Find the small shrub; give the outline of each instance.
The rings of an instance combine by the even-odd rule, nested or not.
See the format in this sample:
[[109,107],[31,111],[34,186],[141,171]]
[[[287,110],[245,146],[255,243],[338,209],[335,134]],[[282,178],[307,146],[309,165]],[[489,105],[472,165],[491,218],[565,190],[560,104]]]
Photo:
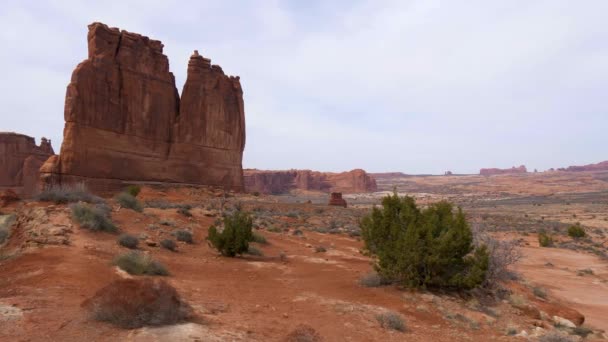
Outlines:
[[315,248],[315,252],[318,253],[324,253],[328,250],[323,246],[318,246],[316,247]]
[[137,197],[141,190],[141,187],[137,185],[129,185],[126,190],[125,192],[129,194],[134,197]]
[[160,225],[169,226],[173,226],[176,224],[173,221],[169,220],[160,220],[159,223]]
[[262,235],[254,232],[253,234],[252,232],[252,240],[250,241],[257,243],[265,245],[269,244],[268,243],[267,239]]
[[4,243],[4,242],[10,235],[10,228],[15,218],[15,215],[3,215],[1,216],[0,217],[0,244]]
[[176,290],[170,285],[161,279],[139,278],[137,279],[122,279],[116,280],[100,290],[90,299],[86,301],[83,305],[95,320],[109,322],[122,328],[131,329],[147,326],[154,326],[174,324],[191,318],[193,314],[192,308],[182,300]]
[[587,327],[581,326],[577,326],[579,327],[574,328],[572,332],[574,334],[582,337],[585,338],[589,335],[593,333],[593,330]]
[[537,297],[544,299],[548,298],[547,297],[547,295],[546,290],[540,287],[533,287],[533,294]]
[[136,198],[130,194],[125,192],[123,192],[116,196],[116,200],[122,207],[134,210],[135,211],[140,212],[144,211],[142,206]]
[[215,225],[209,228],[209,234],[207,238],[216,249],[224,256],[232,257],[247,252],[249,247],[249,242],[252,241],[253,236],[252,231],[252,219],[250,215],[240,210],[236,210],[234,213],[224,216],[223,221],[224,229],[220,232]]
[[253,196],[258,197],[260,196],[260,192],[256,191],[254,191],[253,194]]
[[181,207],[176,211],[180,214],[186,217],[192,217],[192,212],[191,214],[190,209],[183,207]]
[[552,236],[551,236],[545,232],[540,232],[538,235],[538,237],[539,243],[541,247],[552,247],[554,244]]
[[404,332],[406,329],[405,324],[403,320],[400,315],[394,312],[386,312],[376,316],[376,318],[380,324],[382,328],[389,329]]
[[584,229],[580,224],[581,223],[576,223],[578,224],[573,225],[568,228],[568,235],[571,237],[576,239],[581,238],[586,236],[586,233]]
[[508,327],[506,333],[506,335],[511,336],[513,336],[517,334],[517,329],[513,327]]
[[152,259],[149,255],[138,252],[128,252],[130,253],[123,254],[115,258],[114,263],[117,266],[128,273],[134,275],[156,275],[165,276],[169,274],[164,265],[157,261]]
[[594,274],[593,270],[588,268],[589,269],[582,269],[577,271],[577,275],[579,276],[592,275]]
[[275,233],[281,233],[283,230],[280,228],[275,226],[271,226],[267,228],[267,231]]
[[140,240],[136,237],[132,235],[128,234],[123,234],[118,237],[117,241],[119,245],[123,246],[130,249],[136,249],[138,245],[139,241]]
[[283,340],[286,342],[319,342],[324,341],[315,329],[307,325],[299,325]]
[[184,230],[178,230],[180,231],[176,231],[175,234],[177,241],[185,242],[191,244],[193,243],[193,237],[191,232]]
[[98,231],[115,232],[119,229],[110,220],[108,208],[100,205],[92,205],[81,203],[75,203],[70,206],[72,217],[81,227],[91,229],[89,230]]
[[576,341],[572,338],[557,331],[550,331],[538,339],[539,342],[574,342]]
[[165,239],[160,242],[160,246],[168,250],[175,252],[176,250],[177,245],[176,244],[173,240],[169,239]]
[[297,218],[299,217],[299,213],[296,211],[291,211],[287,213],[286,216],[290,218]]
[[374,272],[370,272],[359,279],[359,284],[364,287],[371,287],[369,288],[383,286],[389,284],[389,282],[382,278],[378,273]]
[[49,202],[53,202],[57,204],[62,204],[79,202],[94,203],[104,203],[103,199],[97,196],[91,194],[83,183],[76,183],[78,184],[60,185],[55,185],[47,187],[39,194],[35,197],[37,201]]
[[300,229],[296,229],[293,231],[293,235],[298,236],[302,236],[303,234],[303,233]]
[[249,254],[255,256],[262,256],[264,255],[262,251],[259,249],[250,245],[248,248],[247,254]]

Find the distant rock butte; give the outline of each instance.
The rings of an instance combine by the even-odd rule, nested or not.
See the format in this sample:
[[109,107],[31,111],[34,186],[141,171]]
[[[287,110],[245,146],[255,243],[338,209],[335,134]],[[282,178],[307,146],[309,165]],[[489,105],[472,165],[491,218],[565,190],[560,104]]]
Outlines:
[[527,173],[527,168],[523,165],[522,165],[518,167],[513,167],[509,169],[489,168],[483,168],[481,169],[479,174],[485,176],[497,175],[508,174],[512,174]]
[[214,65],[195,51],[189,61],[187,78],[180,101],[173,74],[169,70],[169,60],[163,53],[163,43],[144,36],[93,22],[88,28],[88,59],[80,63],[74,71],[66,93],[64,138],[59,157],[50,159],[43,165],[41,179],[43,185],[65,183],[84,182],[94,191],[111,191],[129,181],[179,183],[219,186],[236,190],[243,190],[242,155],[245,143],[245,127],[244,106],[239,78],[225,75],[219,66]]
[[347,202],[343,199],[342,194],[343,193],[337,192],[332,192],[330,198],[328,205],[337,206],[347,207]]
[[292,190],[300,190],[330,192],[356,193],[373,192],[377,191],[376,180],[363,170],[357,169],[351,171],[339,173],[330,173],[307,170],[268,171],[264,170],[249,169],[244,171],[245,185],[245,189],[249,192],[258,192],[268,194],[279,194],[288,192]]
[[599,163],[580,166],[568,166],[570,167],[563,169],[559,169],[562,170],[572,172],[593,171],[608,171],[608,161],[604,161]]
[[28,197],[35,193],[39,176],[39,170],[41,166],[50,156],[55,155],[49,139],[42,138],[39,147],[35,142],[34,138],[21,134],[6,132],[0,132],[0,186],[5,187],[11,187],[20,192],[21,196]]

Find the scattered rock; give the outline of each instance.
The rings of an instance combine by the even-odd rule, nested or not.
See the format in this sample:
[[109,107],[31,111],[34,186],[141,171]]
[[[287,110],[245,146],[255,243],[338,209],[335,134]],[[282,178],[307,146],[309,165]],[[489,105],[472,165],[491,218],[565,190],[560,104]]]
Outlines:
[[565,318],[557,316],[553,316],[553,320],[556,325],[559,325],[565,327],[574,329],[575,327],[576,329],[576,324],[575,324],[571,321]]

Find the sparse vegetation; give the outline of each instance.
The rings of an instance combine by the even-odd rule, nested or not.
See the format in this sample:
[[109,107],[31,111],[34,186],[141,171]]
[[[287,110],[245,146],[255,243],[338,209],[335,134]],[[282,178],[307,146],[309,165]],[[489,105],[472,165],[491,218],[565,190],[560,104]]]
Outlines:
[[153,326],[173,324],[186,320],[192,316],[192,308],[182,300],[176,290],[169,284],[159,279],[141,278],[137,279],[120,279],[115,281],[98,291],[93,298],[85,302],[84,306],[88,309],[93,319],[108,322],[123,328],[131,329],[149,325]]
[[224,256],[233,257],[247,252],[249,247],[249,242],[253,240],[252,227],[252,219],[249,214],[237,209],[234,213],[223,216],[223,228],[220,232],[220,227],[212,226],[209,229],[208,239],[215,248]]
[[383,278],[397,282],[406,287],[415,288],[426,288],[430,287],[460,289],[469,289],[481,285],[485,279],[489,261],[488,252],[486,246],[474,247],[473,242],[473,234],[460,208],[454,214],[452,204],[444,201],[430,205],[427,209],[420,210],[412,197],[400,197],[395,193],[382,199],[382,209],[374,207],[371,213],[362,219],[361,228],[366,249],[377,257],[376,269]]
[[262,256],[264,255],[262,251],[259,249],[255,247],[250,245],[248,248],[247,253],[248,254],[255,256]]
[[250,241],[257,243],[265,245],[269,244],[268,243],[267,239],[262,235],[258,233],[253,232],[252,235],[252,240]]
[[46,202],[52,202],[58,204],[62,204],[80,202],[93,203],[97,204],[104,203],[104,200],[100,197],[91,194],[83,183],[76,183],[78,184],[60,185],[53,185],[45,188],[41,193],[36,196],[36,200]]
[[407,329],[404,322],[400,315],[394,312],[384,312],[386,313],[378,314],[376,317],[377,320],[383,328],[403,332]]
[[160,242],[160,246],[168,250],[175,252],[176,250],[177,245],[176,244],[173,240],[169,239],[165,239]]
[[547,298],[547,294],[545,289],[541,287],[533,287],[533,294],[537,297],[544,299],[546,299]]
[[122,255],[115,257],[114,264],[131,275],[156,275],[165,276],[170,274],[164,265],[157,261],[152,259],[149,255],[139,252],[133,251]]
[[315,248],[315,252],[318,253],[323,253],[327,252],[327,249],[323,246],[316,246]]
[[112,222],[110,218],[110,210],[106,206],[97,204],[96,205],[81,203],[75,203],[70,206],[72,217],[81,227],[95,231],[116,232],[118,229]]
[[191,244],[193,243],[193,237],[191,232],[184,230],[179,230],[175,232],[176,240],[178,241],[185,242]]
[[182,207],[178,208],[177,212],[182,215],[186,217],[192,217],[192,213],[191,213],[189,208],[185,207]]
[[573,225],[568,228],[568,235],[571,237],[576,239],[581,238],[586,236],[586,233],[584,229],[580,224],[581,223],[576,223],[578,224]]
[[130,194],[126,192],[123,192],[116,196],[116,200],[122,207],[134,210],[135,211],[140,212],[144,211],[142,206],[136,198]]
[[489,256],[489,262],[484,283],[484,287],[490,288],[498,286],[500,283],[514,278],[514,273],[509,270],[509,266],[513,265],[519,261],[522,255],[515,241],[503,241],[492,238],[491,236],[482,232],[478,229],[475,229],[474,236],[475,244],[480,247],[482,246],[486,246]]
[[582,269],[577,271],[577,274],[578,276],[593,275],[594,273],[592,269],[586,268],[588,269]]
[[10,235],[10,228],[16,216],[12,215],[2,215],[0,218],[0,244],[4,243],[6,240]]
[[558,331],[550,331],[538,339],[539,342],[575,342],[575,340],[571,337],[564,334]]
[[125,192],[129,194],[134,197],[137,197],[141,190],[141,187],[137,185],[129,185],[126,190]]
[[299,325],[286,337],[285,342],[321,342],[322,340],[321,336],[317,333],[315,329],[307,325]]
[[390,284],[390,282],[385,279],[384,279],[376,272],[371,272],[359,278],[359,284],[364,287],[378,287]]
[[137,248],[139,243],[139,239],[136,237],[132,235],[128,234],[125,233],[120,235],[117,240],[117,243],[120,245],[130,249],[135,249]]
[[539,245],[542,247],[551,247],[555,244],[554,243],[552,236],[547,233],[543,231],[540,231],[538,235]]
[[593,330],[587,327],[581,326],[575,327],[572,331],[573,334],[580,336],[584,338],[593,333]]

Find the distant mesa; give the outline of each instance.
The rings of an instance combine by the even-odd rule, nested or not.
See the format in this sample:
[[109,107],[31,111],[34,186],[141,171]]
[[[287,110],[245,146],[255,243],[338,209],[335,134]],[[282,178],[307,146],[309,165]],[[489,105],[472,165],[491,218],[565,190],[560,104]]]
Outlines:
[[266,194],[278,194],[287,193],[293,190],[318,191],[327,192],[362,193],[378,191],[376,181],[370,174],[361,169],[357,169],[346,172],[338,173],[321,172],[308,170],[293,170],[275,171],[251,169],[244,170],[245,188],[247,192],[258,192]]
[[557,170],[563,171],[574,172],[595,171],[608,171],[608,161],[604,161],[595,164],[591,164],[580,166],[570,166],[564,169],[564,168],[559,169]]
[[371,173],[370,175],[377,180],[388,179],[398,178],[402,177],[406,177],[410,176],[406,174],[401,172],[385,172],[383,173]]
[[23,197],[28,197],[34,194],[37,187],[39,176],[39,170],[42,165],[50,156],[55,155],[50,140],[43,137],[41,140],[40,145],[36,145],[34,138],[26,135],[9,132],[0,132],[0,173],[0,187],[5,187],[14,188]]
[[344,198],[343,200],[342,193],[338,192],[332,192],[330,196],[330,199],[328,205],[335,206],[341,206],[346,208],[347,207],[347,203]]
[[64,137],[59,156],[49,159],[42,167],[41,181],[43,185],[83,182],[91,189],[98,192],[111,191],[129,182],[159,182],[217,186],[238,190],[243,190],[242,156],[245,144],[245,120],[243,94],[239,78],[225,75],[221,68],[195,51],[188,62],[187,79],[180,98],[161,42],[142,35],[113,28],[101,23],[94,23],[88,26],[88,58],[79,64],[74,71],[66,92]]
[[490,168],[482,168],[479,173],[480,175],[485,176],[499,175],[508,174],[518,174],[527,173],[527,168],[523,165],[522,165],[518,167],[513,167],[508,169]]

